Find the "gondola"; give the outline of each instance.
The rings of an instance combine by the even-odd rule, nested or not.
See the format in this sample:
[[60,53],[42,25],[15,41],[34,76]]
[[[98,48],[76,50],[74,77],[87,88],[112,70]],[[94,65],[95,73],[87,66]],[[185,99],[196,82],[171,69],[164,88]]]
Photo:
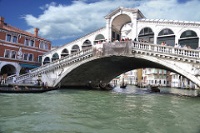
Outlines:
[[127,86],[126,84],[122,84],[124,85],[120,85],[120,89],[121,88],[125,89]]
[[124,80],[124,77],[121,84],[120,83],[120,88],[124,89],[128,86],[127,85]]
[[57,88],[50,87],[46,88],[42,87],[42,88],[37,87],[33,88],[35,87],[22,87],[24,88],[20,87],[19,88],[17,87],[0,87],[0,93],[41,93],[53,90],[56,90]]
[[106,84],[100,83],[99,86],[101,90],[112,90],[114,87],[110,84]]
[[150,91],[153,92],[160,92],[160,90],[158,86],[149,85]]

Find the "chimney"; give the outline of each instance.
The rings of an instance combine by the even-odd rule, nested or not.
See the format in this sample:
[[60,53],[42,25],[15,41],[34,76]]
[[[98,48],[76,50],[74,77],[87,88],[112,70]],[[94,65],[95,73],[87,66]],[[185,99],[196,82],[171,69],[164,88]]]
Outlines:
[[4,17],[0,17],[0,27],[2,28],[4,24]]
[[34,31],[35,38],[36,37],[38,37],[38,34],[39,28],[35,28]]

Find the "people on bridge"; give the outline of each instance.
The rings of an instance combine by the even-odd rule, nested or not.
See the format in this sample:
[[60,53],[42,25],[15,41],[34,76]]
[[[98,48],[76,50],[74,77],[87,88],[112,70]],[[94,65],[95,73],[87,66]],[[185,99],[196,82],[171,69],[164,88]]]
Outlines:
[[176,43],[175,43],[174,47],[177,48],[181,48],[181,45]]
[[100,41],[98,41],[98,42],[94,47],[95,54],[98,56],[101,56],[103,52],[103,43]]

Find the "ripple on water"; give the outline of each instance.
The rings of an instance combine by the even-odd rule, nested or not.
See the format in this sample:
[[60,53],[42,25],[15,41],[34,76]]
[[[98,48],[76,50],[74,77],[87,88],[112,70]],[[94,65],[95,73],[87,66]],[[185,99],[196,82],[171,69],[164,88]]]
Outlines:
[[165,94],[154,93],[150,93],[145,89],[140,89],[129,86],[125,89],[117,88],[109,92],[78,90],[60,90],[41,94],[19,95],[18,94],[10,95],[3,94],[0,98],[0,132],[41,132],[56,133],[65,132],[74,133],[95,133],[128,133],[132,132],[137,133],[166,133],[170,132],[181,133],[197,133],[200,129],[199,125],[200,121],[200,109],[199,98],[195,98]]

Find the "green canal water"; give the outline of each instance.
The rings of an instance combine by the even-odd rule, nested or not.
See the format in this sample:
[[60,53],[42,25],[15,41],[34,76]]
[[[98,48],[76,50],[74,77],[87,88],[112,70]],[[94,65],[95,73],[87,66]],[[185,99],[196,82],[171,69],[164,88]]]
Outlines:
[[[0,94],[0,133],[200,133],[200,97],[192,97],[173,95],[167,93],[169,92],[178,92],[181,90],[173,89],[164,89],[163,93],[150,93],[144,89],[139,89],[129,85],[128,88],[123,90],[118,87],[111,91],[77,90],[70,89],[53,91],[39,94]],[[187,93],[191,93],[191,91],[185,91],[184,94]]]

